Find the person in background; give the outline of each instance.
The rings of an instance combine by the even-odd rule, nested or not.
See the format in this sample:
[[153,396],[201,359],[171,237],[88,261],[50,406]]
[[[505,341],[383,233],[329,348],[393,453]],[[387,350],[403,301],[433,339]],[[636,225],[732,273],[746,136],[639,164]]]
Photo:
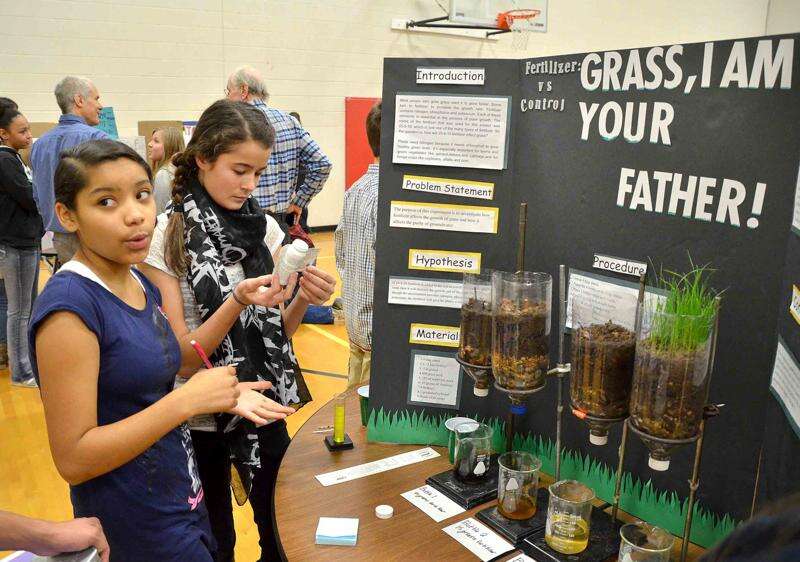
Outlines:
[[[280,222],[292,225],[296,222],[313,197],[321,191],[331,171],[331,163],[319,146],[294,118],[280,110],[267,106],[269,95],[263,79],[257,70],[249,66],[241,66],[229,76],[225,91],[227,99],[234,101],[244,101],[253,105],[263,112],[275,131],[276,140],[265,172],[259,180],[255,196],[262,208],[270,213]],[[297,177],[304,173],[304,182],[297,185]]]
[[172,193],[172,182],[174,178],[175,167],[171,160],[175,154],[184,150],[185,144],[182,130],[174,126],[154,130],[151,139],[148,144],[149,162],[155,178],[153,183],[157,214],[162,213],[171,199]]
[[[5,289],[5,285],[1,269],[0,272],[0,371],[8,369],[7,340],[7,301]],[[0,112],[7,107],[11,109],[18,109],[18,105],[12,99],[5,97],[0,97]]]
[[350,353],[348,373],[348,383],[351,387],[368,381],[370,376],[375,258],[375,249],[380,151],[381,105],[379,101],[370,111],[366,120],[366,130],[369,143],[375,159],[363,176],[357,180],[345,194],[342,217],[335,231],[335,247],[336,265],[341,277],[345,319],[350,345]]
[[41,238],[43,234],[43,225],[34,198],[30,170],[23,162],[18,151],[29,147],[33,141],[29,123],[19,110],[5,106],[0,108],[0,269],[3,273],[7,302],[7,345],[13,386],[36,387],[28,352],[27,329],[37,285]]
[[[300,216],[299,223],[302,229],[307,232],[310,232],[307,221],[309,212],[307,206],[302,208],[302,212]],[[301,169],[298,175],[295,185],[295,192],[305,183],[305,171]],[[288,113],[297,120],[298,124],[302,125],[301,119],[299,113],[293,111]]]
[[80,518],[62,522],[54,522],[31,518],[0,510],[0,550],[24,550],[40,556],[50,556],[84,550],[91,547],[95,547],[102,562],[110,562],[110,550],[100,522],[97,518]]
[[108,134],[94,127],[99,124],[102,106],[97,88],[91,81],[83,77],[67,76],[56,85],[54,93],[59,107],[62,113],[58,125],[43,135],[34,145],[31,152],[31,166],[33,170],[34,193],[46,230],[54,233],[53,244],[61,264],[68,262],[77,250],[78,244],[76,236],[65,231],[54,212],[54,176],[61,152],[89,140],[108,138]]

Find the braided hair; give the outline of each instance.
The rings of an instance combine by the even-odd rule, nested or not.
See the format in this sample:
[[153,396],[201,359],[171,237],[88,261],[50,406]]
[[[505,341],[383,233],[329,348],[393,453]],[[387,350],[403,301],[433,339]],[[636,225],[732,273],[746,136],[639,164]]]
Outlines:
[[233,150],[236,145],[252,140],[260,144],[267,149],[272,149],[275,141],[275,131],[262,112],[248,103],[225,100],[219,100],[207,108],[202,114],[197,124],[191,139],[185,149],[174,156],[172,161],[176,168],[172,189],[172,211],[166,229],[165,262],[179,276],[185,275],[188,269],[188,256],[185,250],[185,238],[183,214],[183,200],[189,184],[198,177],[199,170],[197,162],[198,157],[210,163],[215,162],[220,156]]

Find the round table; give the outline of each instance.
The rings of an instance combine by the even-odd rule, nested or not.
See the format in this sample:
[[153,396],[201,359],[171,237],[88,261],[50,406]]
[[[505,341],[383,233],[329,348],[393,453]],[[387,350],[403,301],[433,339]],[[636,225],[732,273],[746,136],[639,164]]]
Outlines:
[[[475,562],[478,558],[441,530],[445,527],[469,517],[491,504],[484,504],[438,523],[402,497],[401,493],[423,486],[427,477],[451,468],[446,447],[432,447],[441,455],[435,458],[347,482],[325,487],[316,480],[316,475],[359,465],[417,449],[423,446],[366,442],[366,428],[361,426],[358,397],[353,389],[348,394],[346,405],[346,430],[355,445],[354,449],[329,452],[323,441],[327,433],[312,433],[320,427],[333,425],[333,400],[324,406],[299,429],[286,453],[278,473],[274,498],[276,530],[286,558],[290,562],[329,560],[368,561],[401,560],[405,562],[421,560]],[[315,531],[320,517],[359,518],[357,546],[324,546],[315,544]],[[386,520],[377,518],[374,513],[375,506],[386,503],[394,508],[394,516]],[[690,549],[690,560],[695,558],[702,550],[695,547]],[[520,553],[516,551],[499,560],[508,560]],[[680,551],[677,539],[674,554]],[[550,481],[543,474],[543,484]]]

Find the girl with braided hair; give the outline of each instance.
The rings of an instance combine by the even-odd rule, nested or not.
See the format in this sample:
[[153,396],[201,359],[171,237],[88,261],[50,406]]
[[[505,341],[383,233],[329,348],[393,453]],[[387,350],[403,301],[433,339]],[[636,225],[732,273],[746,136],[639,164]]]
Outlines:
[[[310,265],[301,272],[298,294],[284,307],[261,302],[258,298],[264,286],[274,287],[272,254],[279,249],[283,236],[277,223],[262,211],[252,194],[266,166],[276,136],[261,111],[246,103],[220,100],[204,111],[185,150],[172,159],[176,167],[171,203],[158,219],[150,252],[141,270],[164,294],[164,309],[183,349],[180,377],[191,377],[201,363],[189,344],[194,339],[210,352],[214,366],[236,365],[239,381],[270,381],[273,386],[264,400],[265,418],[257,423],[227,415],[192,419],[192,439],[214,536],[218,544],[217,562],[234,560],[235,535],[230,490],[241,505],[249,496],[260,538],[261,560],[280,560],[279,548],[272,523],[272,493],[280,461],[290,441],[283,417],[311,399],[290,342],[309,304],[322,304],[331,297],[335,284],[333,277]],[[283,294],[291,295],[297,278],[294,274]]]

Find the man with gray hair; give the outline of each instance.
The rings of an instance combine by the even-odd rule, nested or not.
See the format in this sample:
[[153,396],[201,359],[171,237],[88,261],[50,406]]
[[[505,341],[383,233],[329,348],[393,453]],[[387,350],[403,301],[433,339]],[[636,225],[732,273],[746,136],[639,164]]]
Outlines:
[[[281,223],[295,224],[314,196],[321,190],[330,173],[331,163],[319,146],[295,118],[280,110],[266,106],[269,95],[261,74],[254,67],[242,66],[230,74],[225,91],[227,99],[235,101],[244,101],[253,105],[263,112],[276,131],[276,141],[265,171],[260,178],[255,195],[262,208],[272,214]],[[303,183],[297,186],[297,179],[303,173]]]
[[57,126],[46,133],[34,143],[31,153],[31,165],[33,169],[34,196],[46,230],[54,232],[53,245],[58,255],[58,259],[62,264],[71,259],[78,247],[76,235],[65,231],[54,212],[54,175],[62,151],[92,139],[109,138],[106,133],[93,127],[99,124],[102,106],[97,88],[87,77],[67,76],[56,85],[54,93],[62,113]]

